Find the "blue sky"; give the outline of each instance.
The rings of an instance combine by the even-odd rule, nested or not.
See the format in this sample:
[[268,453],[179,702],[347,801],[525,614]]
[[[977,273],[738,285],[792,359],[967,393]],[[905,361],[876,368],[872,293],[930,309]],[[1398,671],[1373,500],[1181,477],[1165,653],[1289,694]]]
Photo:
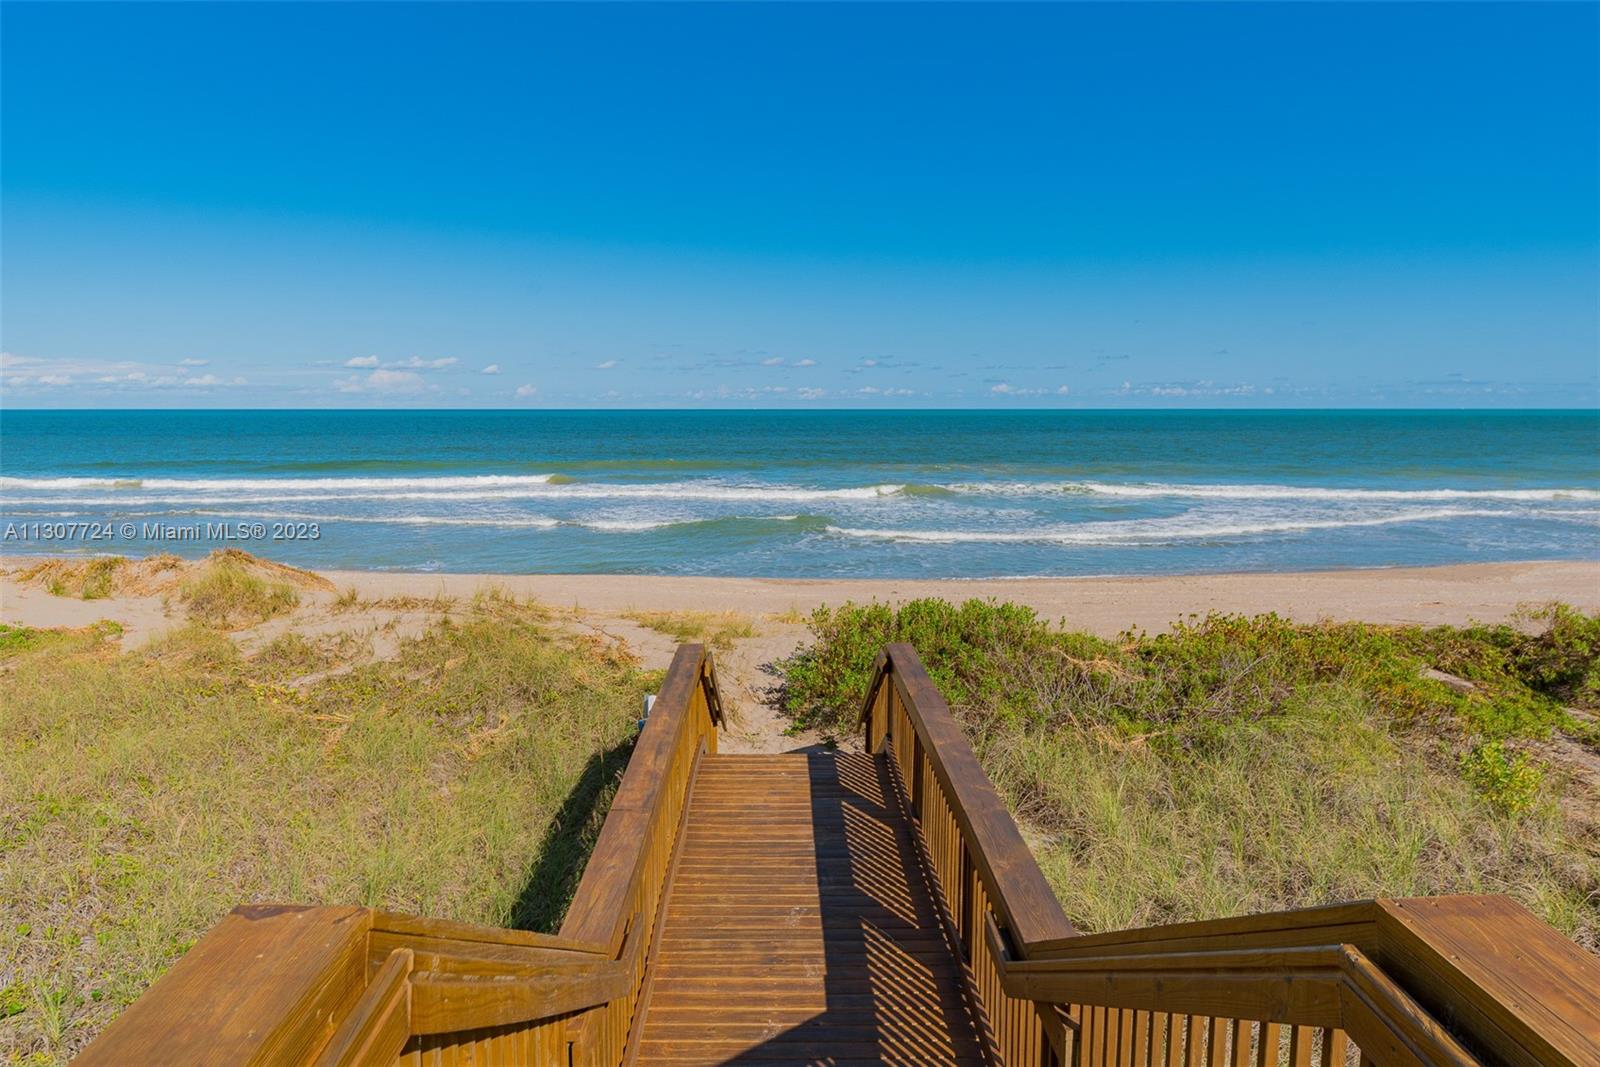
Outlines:
[[4,4],[0,143],[3,400],[7,406],[1258,406],[1556,406],[1600,403],[1600,84],[1596,4],[968,6],[65,5]]

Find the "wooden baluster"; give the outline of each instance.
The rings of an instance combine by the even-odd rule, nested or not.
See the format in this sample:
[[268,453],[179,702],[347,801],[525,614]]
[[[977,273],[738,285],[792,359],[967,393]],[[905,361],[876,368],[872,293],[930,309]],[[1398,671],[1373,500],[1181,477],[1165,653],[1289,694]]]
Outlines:
[[1231,1050],[1230,1067],[1249,1067],[1253,1027],[1251,1022],[1246,1020],[1234,1020],[1231,1029]]
[[1207,1020],[1204,1016],[1189,1016],[1187,1020],[1185,1039],[1185,1062],[1188,1067],[1204,1067],[1204,1042]]
[[1221,1018],[1213,1018],[1210,1022],[1207,1043],[1206,1063],[1208,1067],[1227,1067],[1226,1054],[1226,1045],[1229,1020]]
[[1257,1067],[1276,1067],[1279,1061],[1282,1028],[1280,1024],[1263,1022],[1260,1026],[1256,1061]]
[[1310,1067],[1312,1054],[1313,1037],[1315,1032],[1312,1027],[1297,1025],[1292,1028],[1291,1034],[1289,1060],[1290,1067]]
[[1151,1012],[1140,1010],[1134,1012],[1131,1054],[1129,1062],[1134,1067],[1148,1067],[1150,1062]]
[[1348,1053],[1348,1037],[1344,1031],[1339,1029],[1324,1029],[1322,1036],[1321,1054],[1319,1061],[1320,1067],[1343,1067]]

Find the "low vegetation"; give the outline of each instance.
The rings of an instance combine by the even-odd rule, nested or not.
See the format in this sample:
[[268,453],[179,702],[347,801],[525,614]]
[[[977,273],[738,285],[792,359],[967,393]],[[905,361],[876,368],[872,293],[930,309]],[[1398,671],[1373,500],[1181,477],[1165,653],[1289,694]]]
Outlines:
[[731,648],[734,641],[751,637],[756,633],[755,624],[749,617],[734,611],[715,612],[703,611],[668,611],[648,612],[639,611],[625,613],[624,617],[650,629],[667,635],[680,643],[703,643],[718,651]]
[[15,575],[19,582],[42,586],[53,595],[89,600],[103,599],[115,595],[153,595],[170,587],[186,565],[181,558],[168,554],[159,554],[137,561],[120,556],[80,558],[50,558],[22,568]]
[[0,1062],[64,1062],[236,903],[252,901],[358,903],[461,920],[549,929],[557,926],[627,755],[639,699],[660,681],[613,647],[553,632],[539,607],[498,595],[482,598],[400,647],[398,659],[374,663],[359,637],[282,635],[247,657],[222,629],[285,600],[259,573],[241,582],[236,561],[221,560],[183,594],[200,619],[137,651],[123,651],[114,625],[71,631],[0,628],[0,1009]]
[[[922,600],[899,607],[850,604],[813,613],[814,641],[786,664],[786,706],[799,725],[852,731],[876,655],[886,641],[911,641],[961,720],[985,765],[1031,835],[1042,866],[1075,923],[1101,930],[1377,896],[1459,892],[1508,892],[1583,945],[1600,947],[1600,829],[1594,813],[1595,781],[1571,777],[1595,756],[1595,721],[1578,709],[1596,704],[1600,620],[1557,605],[1505,625],[1427,629],[1345,624],[1297,625],[1275,616],[1190,618],[1157,637],[1129,632],[1113,642],[1057,628],[1016,604]],[[1541,759],[1553,746],[1577,756],[1568,764]],[[1429,667],[1467,679],[1470,688],[1428,675]]]

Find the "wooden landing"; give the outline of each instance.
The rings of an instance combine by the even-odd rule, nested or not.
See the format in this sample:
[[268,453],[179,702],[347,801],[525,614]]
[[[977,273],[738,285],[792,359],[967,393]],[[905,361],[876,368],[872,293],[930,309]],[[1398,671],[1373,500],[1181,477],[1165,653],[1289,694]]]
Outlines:
[[975,1064],[984,1062],[960,968],[948,944],[906,816],[892,789],[884,756],[800,754],[773,756],[723,755],[704,757],[694,785],[678,866],[669,890],[660,952],[648,995],[637,1060],[638,1064]]

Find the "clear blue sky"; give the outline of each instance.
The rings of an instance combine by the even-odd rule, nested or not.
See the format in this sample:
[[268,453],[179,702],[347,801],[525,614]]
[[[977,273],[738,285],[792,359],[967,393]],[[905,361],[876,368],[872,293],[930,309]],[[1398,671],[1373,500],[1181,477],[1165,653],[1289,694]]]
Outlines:
[[8,406],[952,406],[1546,406],[1600,401],[1600,79],[1596,4],[970,6],[62,5],[4,3],[1,162],[4,400]]

